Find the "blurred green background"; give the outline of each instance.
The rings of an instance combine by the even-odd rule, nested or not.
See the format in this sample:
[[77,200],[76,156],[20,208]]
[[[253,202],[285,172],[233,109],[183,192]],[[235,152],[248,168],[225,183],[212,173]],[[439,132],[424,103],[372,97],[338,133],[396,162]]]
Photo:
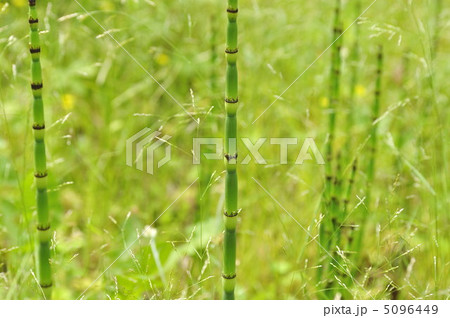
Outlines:
[[[222,161],[202,161],[201,167],[192,165],[192,137],[223,137],[224,45],[226,21],[226,1],[158,0],[84,1],[38,1],[41,33],[48,154],[50,206],[53,218],[52,263],[55,299],[214,299],[221,298],[222,224],[224,169]],[[357,157],[360,163],[351,200],[349,222],[359,224],[361,217],[360,201],[365,195],[366,142],[371,124],[370,111],[373,100],[377,44],[385,45],[385,62],[375,181],[369,215],[361,264],[350,264],[356,275],[348,289],[355,299],[422,299],[449,298],[449,262],[448,125],[450,57],[449,1],[435,1],[376,1],[359,21],[361,55],[353,108],[356,124],[350,137],[344,119],[349,108],[351,51],[355,38],[355,23],[343,36],[342,98],[338,111],[337,149],[351,137],[354,147],[348,157]],[[330,51],[325,52],[272,107],[252,125],[253,121],[331,44],[334,1],[240,1],[239,16],[239,62],[240,81],[239,136],[253,139],[291,137],[300,139],[299,145],[289,147],[289,165],[279,165],[279,147],[267,143],[260,149],[269,164],[264,166],[253,163],[238,168],[241,215],[238,227],[237,299],[318,299],[317,275],[319,247],[284,210],[285,209],[315,236],[321,215],[320,204],[323,187],[323,167],[309,161],[302,165],[293,165],[305,137],[313,137],[319,149],[324,150],[327,134]],[[31,107],[28,12],[26,0],[0,1],[0,299],[35,299],[41,297],[35,274],[36,215],[34,197],[32,116]],[[151,175],[125,165],[125,140],[146,127],[171,135],[172,160]],[[356,0],[346,0],[343,7],[345,29],[357,19]],[[199,122],[198,126],[151,77],[155,78]],[[123,252],[149,224],[153,227],[135,242],[127,252]],[[283,207],[282,208],[251,178],[257,179]],[[361,9],[367,9],[373,0],[361,0]],[[241,145],[240,159],[246,158],[245,148]]]

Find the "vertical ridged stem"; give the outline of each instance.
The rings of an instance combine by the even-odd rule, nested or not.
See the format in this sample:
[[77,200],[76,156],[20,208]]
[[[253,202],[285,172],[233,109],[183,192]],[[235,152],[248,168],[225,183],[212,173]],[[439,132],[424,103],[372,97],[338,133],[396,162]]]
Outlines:
[[[371,211],[372,191],[373,184],[375,173],[376,154],[377,146],[377,134],[378,124],[375,122],[379,117],[382,82],[383,58],[383,49],[381,44],[378,49],[377,60],[376,83],[375,82],[374,102],[372,108],[370,134],[368,144],[369,160],[367,170],[367,185],[365,206],[366,204],[368,211]],[[356,251],[360,251],[364,235],[367,218],[367,213],[364,213],[358,238],[356,247]]]
[[[355,95],[356,87],[358,83],[359,79],[359,71],[360,49],[359,45],[360,29],[359,21],[357,21],[354,26],[354,31],[355,37],[352,49],[350,55],[350,70],[351,74],[350,83],[350,88],[348,106],[346,117],[347,138],[345,147],[344,156],[344,161],[347,165],[349,157],[352,151],[353,131],[355,116]],[[360,15],[361,11],[361,1],[357,0],[354,7],[356,15]]]
[[371,202],[371,193],[373,181],[374,179],[375,169],[377,138],[377,134],[378,126],[375,122],[379,116],[380,105],[381,89],[381,84],[383,61],[383,50],[380,44],[377,59],[377,72],[375,89],[374,96],[374,101],[372,110],[371,127],[369,143],[369,153],[370,155],[368,167],[368,183],[367,202],[367,206],[369,206]]
[[40,44],[38,22],[38,17],[36,7],[36,0],[29,0],[30,49],[31,59],[31,86],[33,98],[33,127],[35,144],[34,147],[35,169],[36,191],[36,201],[38,221],[37,226],[39,243],[38,246],[38,268],[37,268],[39,283],[47,299],[51,299],[51,290],[52,284],[50,260],[50,241],[51,237],[47,193],[47,169],[46,165],[45,134],[44,108],[42,96],[42,91],[43,85],[40,58]]
[[[353,161],[351,171],[346,188],[342,206],[343,206],[343,217],[345,221],[348,217],[349,212],[348,207],[350,200],[351,195],[353,191],[355,180],[358,164],[356,157]],[[348,252],[352,250],[354,238],[353,239],[354,231],[354,225],[345,224],[346,231],[346,235],[345,239],[343,238],[342,244],[344,251]],[[352,278],[348,275],[344,275],[343,280],[346,286],[350,286],[352,283]],[[348,291],[343,290],[343,299],[348,299],[352,297],[349,295]],[[352,255],[351,253],[349,259],[352,259]]]
[[348,205],[350,201],[351,194],[353,190],[357,168],[357,159],[354,159],[353,163],[352,164],[352,168],[348,182],[343,202],[343,213],[345,218],[347,217],[348,211]]
[[341,60],[340,54],[342,42],[342,38],[339,38],[342,33],[342,29],[340,16],[341,6],[341,0],[337,0],[336,2],[334,26],[333,29],[333,41],[335,41],[332,51],[332,56],[330,76],[330,98],[329,121],[329,139],[327,144],[326,155],[327,160],[326,167],[325,194],[325,199],[327,206],[330,206],[333,193],[333,163],[332,165],[333,158],[335,133],[336,119],[336,109],[339,103],[340,89],[340,82]]
[[224,219],[225,227],[223,257],[223,299],[234,299],[234,295],[236,276],[236,229],[238,212],[238,181],[236,165],[237,165],[237,120],[236,115],[238,103],[238,72],[236,63],[238,51],[238,29],[237,25],[238,7],[238,0],[228,0],[227,14],[228,18],[226,48],[225,52],[227,61],[226,74],[225,105],[226,112],[225,131],[225,165],[226,169],[225,192],[225,204]]
[[[333,27],[333,35],[332,39],[334,43],[332,47],[331,70],[330,70],[329,127],[328,142],[326,148],[325,184],[324,195],[324,217],[320,229],[320,242],[325,248],[329,249],[331,243],[330,236],[334,231],[333,219],[336,217],[332,215],[333,207],[333,182],[335,179],[333,176],[333,160],[336,118],[336,109],[339,103],[340,93],[341,58],[340,54],[342,43],[342,39],[341,35],[343,31],[341,19],[341,0],[336,0],[335,15]],[[326,257],[318,273],[319,277],[326,276],[329,261]]]

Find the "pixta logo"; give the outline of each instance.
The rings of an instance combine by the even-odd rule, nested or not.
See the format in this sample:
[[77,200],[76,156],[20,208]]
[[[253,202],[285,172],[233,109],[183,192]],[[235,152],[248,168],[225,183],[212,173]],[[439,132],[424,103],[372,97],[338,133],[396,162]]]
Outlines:
[[154,174],[154,156],[155,150],[165,144],[165,156],[157,162],[158,169],[171,160],[171,148],[169,143],[166,142],[173,136],[165,135],[161,137],[161,132],[157,131],[151,133],[151,128],[145,128],[126,140],[126,164],[131,167],[135,166],[137,170],[143,171],[146,165],[146,172],[150,174]]
[[[248,138],[241,138],[240,141],[243,145],[242,149],[245,155],[238,160],[234,160],[233,164],[247,165],[253,161],[258,165],[266,165],[267,161],[260,152],[260,149],[267,143],[274,147],[279,148],[279,157],[275,163],[283,165],[291,164],[300,165],[307,161],[311,161],[319,165],[325,164],[323,157],[318,148],[313,138],[306,138],[301,141],[296,138],[260,138],[253,142]],[[151,128],[145,128],[140,131],[128,139],[126,143],[126,164],[131,167],[135,167],[141,171],[145,171],[150,174],[154,174],[154,166],[161,167],[171,160],[171,144],[167,141],[173,136],[165,135],[158,131],[151,132]],[[224,142],[223,138],[193,138],[192,143],[193,165],[201,164],[201,160],[223,160],[224,157],[231,156],[237,159],[237,139],[232,138],[228,140],[228,154],[224,154]],[[164,157],[155,163],[155,150],[160,147],[165,147]],[[298,156],[290,158],[288,158],[288,147],[299,147]],[[208,150],[202,150],[202,146],[204,147],[208,146]],[[274,163],[273,158],[270,163]]]

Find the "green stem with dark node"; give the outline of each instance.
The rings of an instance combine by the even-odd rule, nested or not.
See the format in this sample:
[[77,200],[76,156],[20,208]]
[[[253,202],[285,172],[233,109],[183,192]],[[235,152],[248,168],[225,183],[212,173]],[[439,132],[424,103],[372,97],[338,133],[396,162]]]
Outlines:
[[353,161],[352,165],[352,169],[349,177],[347,186],[343,202],[343,213],[345,218],[347,217],[348,211],[348,206],[353,189],[357,168],[357,160],[356,157]]
[[238,106],[238,73],[237,66],[238,44],[238,28],[237,24],[238,10],[238,0],[228,0],[227,14],[228,20],[226,47],[225,53],[227,62],[226,75],[225,104],[226,113],[225,130],[225,165],[226,169],[225,192],[225,202],[224,221],[225,225],[223,265],[223,299],[235,299],[234,295],[236,276],[236,229],[238,212],[238,188],[237,163],[237,119],[236,115]]
[[[355,102],[356,100],[355,95],[356,89],[359,79],[360,45],[359,47],[360,28],[359,21],[357,21],[354,26],[354,33],[355,37],[351,51],[350,56],[350,69],[351,75],[350,82],[350,90],[349,94],[348,107],[346,117],[347,137],[343,159],[345,164],[348,164],[349,159],[352,151],[353,139],[354,126],[355,114]],[[361,0],[356,0],[354,8],[356,16],[360,15],[361,11]]]
[[[376,78],[373,107],[372,108],[370,134],[368,143],[369,159],[367,170],[367,184],[365,205],[366,205],[368,211],[371,211],[372,192],[375,173],[375,169],[377,145],[378,124],[376,122],[379,116],[381,96],[383,63],[383,49],[381,44],[378,49]],[[363,217],[355,251],[360,251],[361,246],[367,220],[368,213],[364,212]]]
[[[332,202],[333,198],[333,182],[335,179],[333,175],[334,139],[335,137],[336,115],[336,109],[339,103],[340,95],[341,61],[342,32],[341,9],[341,0],[336,0],[335,15],[333,27],[333,40],[331,64],[330,77],[329,120],[329,127],[328,140],[326,148],[325,185],[323,198],[324,210],[324,218],[320,227],[320,233],[319,238],[321,245],[328,249],[331,240],[329,239],[333,232],[334,227],[333,222],[334,217],[332,212],[334,203]],[[329,259],[322,256],[323,262],[318,271],[319,280],[325,277],[328,269]]]
[[49,215],[47,193],[47,173],[46,160],[45,137],[44,104],[43,106],[42,91],[43,85],[40,58],[41,51],[38,24],[38,17],[36,7],[36,0],[29,0],[30,49],[31,59],[31,86],[33,98],[33,124],[34,138],[35,142],[34,149],[35,169],[36,191],[36,201],[38,221],[37,227],[39,243],[38,246],[38,268],[37,268],[39,283],[47,300],[51,298],[52,280],[50,261],[50,244],[51,236]]

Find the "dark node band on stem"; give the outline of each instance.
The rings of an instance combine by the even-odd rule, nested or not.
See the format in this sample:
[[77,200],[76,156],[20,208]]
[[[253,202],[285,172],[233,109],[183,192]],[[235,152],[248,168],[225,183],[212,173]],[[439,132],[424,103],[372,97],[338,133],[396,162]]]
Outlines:
[[337,225],[337,220],[334,216],[332,219],[332,223],[334,227],[335,226]]
[[36,24],[40,21],[39,20],[38,18],[29,18],[29,24]]
[[40,83],[32,83],[31,86],[32,90],[38,90],[43,88],[43,84],[42,82]]
[[238,154],[236,153],[233,155],[225,154],[224,156],[227,160],[228,161],[235,159],[239,158],[238,157]]
[[225,279],[230,280],[236,278],[236,273],[228,275],[225,274],[222,274],[222,277]]
[[225,102],[231,104],[239,103],[238,102],[238,98],[235,99],[231,98],[225,98]]
[[343,203],[346,205],[350,202],[349,201],[348,199],[344,199]]
[[36,0],[28,0],[29,6],[35,6],[36,4]]
[[39,124],[35,124],[31,127],[35,130],[41,130],[45,129],[45,124],[41,125]]
[[45,283],[40,283],[40,287],[43,288],[51,288],[52,287],[52,283],[50,282],[51,283],[43,284]]
[[375,93],[376,96],[380,96],[381,94],[382,93],[378,90],[376,90]]
[[330,181],[329,182],[331,181],[333,177],[329,175],[326,176],[326,181]]
[[38,225],[37,228],[38,231],[45,231],[50,230],[51,227],[50,224],[46,224],[48,225]]
[[238,48],[233,49],[227,48],[226,47],[225,53],[230,54],[234,54],[238,53]]
[[238,211],[235,211],[231,213],[226,212],[226,211],[223,213],[225,217],[233,218],[234,217],[238,216],[240,212],[240,210],[236,210]]
[[236,13],[238,13],[238,9],[236,8],[227,8],[227,12],[230,13],[238,14]]
[[40,173],[38,172],[33,175],[37,178],[43,178],[47,177],[47,172]]
[[41,52],[41,48],[39,47],[36,48],[30,47],[30,53],[32,54],[39,53]]

